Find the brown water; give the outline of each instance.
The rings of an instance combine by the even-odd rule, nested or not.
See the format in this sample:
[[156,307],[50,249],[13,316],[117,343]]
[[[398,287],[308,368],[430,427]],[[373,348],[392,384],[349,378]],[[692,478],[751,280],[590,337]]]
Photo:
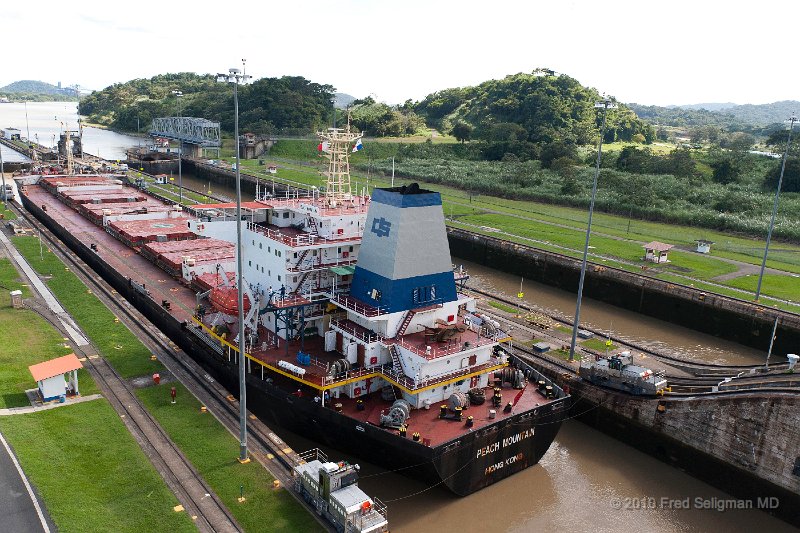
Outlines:
[[[554,443],[539,464],[468,497],[459,498],[440,487],[431,487],[334,450],[326,450],[330,458],[359,462],[362,467],[360,485],[364,491],[388,504],[391,531],[400,533],[438,531],[480,532],[587,531],[599,532],[636,531],[693,532],[716,531],[797,531],[791,526],[756,509],[719,511],[699,508],[695,499],[712,506],[715,500],[729,500],[731,496],[595,430],[577,421],[566,421]],[[761,353],[745,347],[592,300],[586,299],[582,307],[582,324],[613,331],[614,335],[708,361],[741,364],[764,361]],[[526,303],[569,317],[574,316],[575,294],[523,280]],[[475,286],[514,296],[519,290],[520,278],[475,264],[464,262]],[[311,449],[319,445],[279,428],[273,428],[296,450]],[[207,191],[208,183],[184,173],[183,184],[196,190]],[[236,194],[233,188],[211,183],[212,192],[232,197]],[[689,497],[690,509],[668,509],[668,500],[684,501]]]
[[[587,298],[583,298],[581,310],[581,325],[610,334],[621,339],[686,358],[718,364],[764,364],[768,347],[758,350],[690,329]],[[523,301],[533,307],[570,320],[575,316],[576,294],[531,281],[474,263],[453,258],[455,264],[463,264],[470,276],[470,286],[489,291],[514,300],[522,282]]]
[[[733,498],[719,490],[576,421],[566,421],[562,427],[554,443],[539,464],[467,497],[459,498],[440,487],[431,487],[333,450],[325,450],[330,459],[356,461],[362,466],[359,485],[365,492],[387,504],[391,531],[403,533],[436,531],[485,532],[591,531],[595,532],[640,531],[678,532],[735,531],[749,532],[756,531],[784,532],[797,531],[793,527],[757,509],[716,511],[714,503]],[[315,448],[317,444],[279,429],[278,433],[296,450]],[[683,502],[689,497],[688,509],[669,509],[670,500]]]

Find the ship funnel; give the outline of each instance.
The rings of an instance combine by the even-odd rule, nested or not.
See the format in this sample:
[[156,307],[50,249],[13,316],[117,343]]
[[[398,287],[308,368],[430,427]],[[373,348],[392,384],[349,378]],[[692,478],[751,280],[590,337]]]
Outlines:
[[408,186],[378,189],[373,191],[358,260],[351,287],[351,296],[369,305],[380,308],[390,313],[423,307],[456,300],[457,296],[440,194],[420,188],[416,183]]
[[795,354],[788,354],[787,356],[789,363],[789,370],[792,371],[800,358],[800,356],[799,356]]

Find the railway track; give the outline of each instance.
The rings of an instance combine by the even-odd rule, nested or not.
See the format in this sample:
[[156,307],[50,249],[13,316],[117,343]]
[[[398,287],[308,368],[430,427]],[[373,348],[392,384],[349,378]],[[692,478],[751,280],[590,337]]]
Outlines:
[[[663,362],[680,368],[699,376],[706,376],[719,378],[734,375],[741,371],[749,371],[757,365],[728,365],[693,361],[668,354],[653,349],[607,333],[590,327],[581,327],[582,330],[589,331],[601,338],[608,338],[619,345],[627,346]],[[573,322],[556,315],[545,313],[526,304],[476,288],[469,287],[469,290],[486,298],[516,308],[519,304],[522,309],[543,314],[559,324],[573,328]],[[770,365],[772,369],[788,369],[788,362],[783,362]],[[531,330],[538,330],[534,326]]]
[[[42,224],[27,212],[15,207],[17,214],[41,233],[41,237],[47,241],[48,245],[92,291],[143,343],[164,365],[170,373],[198,398],[212,415],[234,435],[238,437],[239,425],[239,405],[228,391],[194,361],[189,355],[182,351],[125,300],[121,298],[109,285],[60,241]],[[302,458],[295,452],[276,434],[254,416],[249,414],[248,429],[248,447],[252,456],[262,464],[285,487],[291,487],[293,467],[302,462]],[[123,390],[117,404],[126,410],[135,404],[152,421],[152,416],[144,409],[133,394],[131,386],[121,378],[103,358],[96,356],[87,360],[93,368],[97,367],[98,377],[102,380],[113,379],[112,374],[120,384],[115,385],[114,389],[127,389],[128,397]],[[189,506],[184,505],[188,511],[199,508],[200,504],[210,499],[213,492],[207,488],[196,498],[188,498]],[[330,531],[331,526],[319,519],[317,513],[303,500],[288,490],[316,518],[319,524]],[[143,434],[140,441],[145,449],[153,446],[147,442],[150,437],[159,439],[159,435]],[[236,523],[227,509],[214,497],[232,522]],[[198,527],[209,521],[198,515],[196,522]],[[188,478],[169,473],[172,478],[182,481]],[[188,465],[188,461],[181,455],[181,460]],[[159,426],[162,437],[167,436]],[[174,449],[180,454],[174,444],[169,441]],[[214,529],[200,529],[207,531],[219,531]]]
[[[694,370],[697,374],[690,376],[668,376],[669,385],[672,390],[665,395],[674,398],[707,395],[727,395],[770,391],[796,394],[800,392],[800,375],[787,373],[767,375],[754,371],[757,367],[753,365],[719,365],[687,361],[650,350],[642,349],[650,356],[668,363],[679,363],[683,369],[689,371]],[[575,367],[545,354],[539,354],[517,343],[514,347],[515,353],[523,359],[532,363],[546,366],[555,371],[577,376]],[[534,326],[525,325],[493,313],[483,311],[490,317],[515,324],[535,333],[544,333]],[[471,289],[485,297],[508,304],[513,302],[484,291]],[[771,370],[788,370],[788,362],[770,365]],[[571,326],[571,323],[557,317],[550,317],[554,320]],[[625,341],[618,340],[622,345]]]

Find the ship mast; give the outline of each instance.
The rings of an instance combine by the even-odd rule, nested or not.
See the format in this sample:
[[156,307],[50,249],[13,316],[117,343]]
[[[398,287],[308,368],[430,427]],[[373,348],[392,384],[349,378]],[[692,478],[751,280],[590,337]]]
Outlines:
[[349,158],[354,142],[358,142],[363,136],[363,132],[357,132],[351,131],[349,120],[346,128],[330,128],[326,131],[320,131],[316,133],[320,141],[320,150],[329,159],[328,169],[325,173],[327,179],[324,200],[330,207],[335,207],[345,201],[352,200],[352,194],[350,176]]

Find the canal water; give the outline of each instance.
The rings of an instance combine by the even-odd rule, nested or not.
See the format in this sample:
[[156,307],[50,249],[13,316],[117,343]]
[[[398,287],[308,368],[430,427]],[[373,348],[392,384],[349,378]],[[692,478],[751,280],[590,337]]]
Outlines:
[[[78,129],[77,102],[39,102],[17,103],[0,103],[0,129],[11,127],[19,129],[22,136],[47,147],[56,146],[60,133],[67,129],[73,131]],[[109,160],[125,159],[125,150],[130,147],[146,143],[146,139],[117,133],[97,128],[87,127],[83,129],[83,151]],[[11,158],[14,151],[7,149],[3,151],[4,162],[8,153]]]
[[[359,462],[362,467],[361,488],[388,504],[391,530],[395,532],[444,531],[474,532],[593,531],[599,532],[632,531],[694,532],[715,531],[797,531],[790,526],[758,510],[718,510],[730,496],[682,472],[644,454],[579,422],[567,420],[550,449],[539,464],[468,497],[458,499],[441,487],[431,487],[333,450],[326,450],[330,458]],[[709,361],[739,363],[760,362],[762,356],[756,351],[683,328],[589,300],[582,306],[582,322],[621,336],[662,347],[668,346],[685,354]],[[523,280],[526,303],[570,316],[574,313],[575,295]],[[464,262],[475,285],[508,295],[516,295],[521,279],[479,265]],[[96,149],[102,157],[111,158],[140,143],[139,139],[95,129]],[[33,135],[35,122],[46,126],[52,113],[75,111],[75,103],[28,104],[29,120]],[[293,449],[300,451],[313,448],[319,444],[274,427]],[[24,131],[24,109],[21,120],[10,120],[2,108],[18,104],[1,104],[0,127],[13,126]],[[183,185],[205,192],[210,184],[184,172]],[[210,183],[213,193],[233,197],[234,188]],[[31,109],[41,111],[35,120]],[[96,153],[88,144],[86,151]]]

